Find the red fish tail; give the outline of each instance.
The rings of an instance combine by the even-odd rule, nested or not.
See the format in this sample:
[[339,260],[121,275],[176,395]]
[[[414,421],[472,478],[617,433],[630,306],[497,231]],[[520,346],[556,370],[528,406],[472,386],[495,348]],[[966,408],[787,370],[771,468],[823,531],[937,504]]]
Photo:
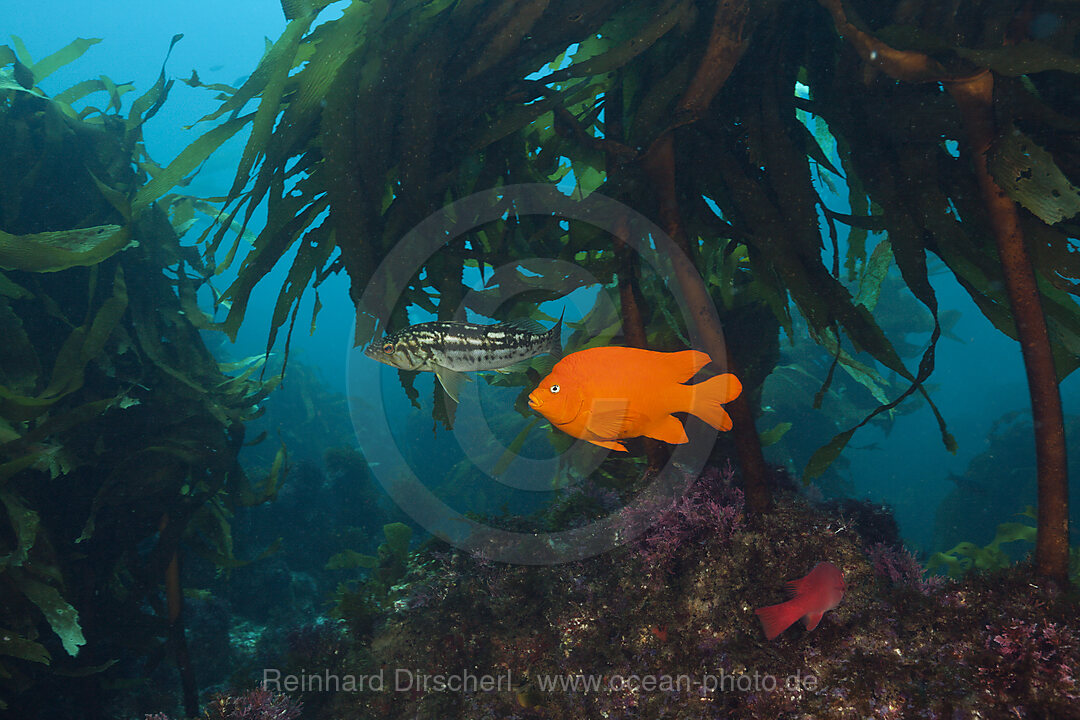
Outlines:
[[786,602],[761,608],[755,610],[761,621],[767,639],[772,640],[780,634],[806,614],[801,602],[797,598]]
[[698,384],[691,386],[692,394],[690,413],[700,418],[717,430],[727,431],[732,428],[732,420],[723,407],[723,403],[730,402],[738,397],[742,389],[740,381],[732,374],[721,374]]

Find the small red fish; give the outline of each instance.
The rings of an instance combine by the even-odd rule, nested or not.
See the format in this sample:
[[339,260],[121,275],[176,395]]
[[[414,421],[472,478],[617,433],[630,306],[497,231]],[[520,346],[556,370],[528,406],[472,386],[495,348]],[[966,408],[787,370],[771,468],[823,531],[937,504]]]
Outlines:
[[688,439],[681,422],[671,413],[686,412],[698,416],[717,430],[730,431],[733,423],[721,404],[735,399],[742,390],[740,381],[732,374],[722,374],[692,385],[684,384],[711,360],[706,353],[694,350],[666,353],[633,348],[608,346],[593,348],[573,353],[562,359],[529,396],[529,405],[559,429],[573,436],[612,450],[626,451],[621,439],[645,436],[673,444],[686,443]]
[[819,562],[808,575],[800,579],[791,581],[786,584],[792,599],[783,603],[765,607],[755,610],[762,623],[767,639],[772,640],[802,617],[808,630],[813,630],[819,623],[824,613],[838,606],[846,590],[846,584],[839,569],[829,562]]

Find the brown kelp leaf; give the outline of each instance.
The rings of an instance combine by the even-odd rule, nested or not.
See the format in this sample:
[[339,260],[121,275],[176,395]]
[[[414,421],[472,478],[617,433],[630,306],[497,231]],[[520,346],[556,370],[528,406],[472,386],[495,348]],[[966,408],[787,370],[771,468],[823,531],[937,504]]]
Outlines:
[[252,130],[239,162],[232,187],[229,192],[229,199],[234,197],[248,184],[250,172],[257,158],[265,151],[280,111],[281,98],[294,63],[297,50],[303,37],[310,25],[311,19],[308,18],[291,23],[282,37],[275,45],[275,63],[266,67],[267,79],[261,91],[260,102],[253,119]]
[[35,63],[32,68],[35,82],[39,83],[58,69],[82,56],[90,47],[103,41],[99,38],[78,38],[63,48]]
[[316,329],[316,323],[318,315],[322,308],[322,304],[318,290],[316,288],[315,292],[315,296],[311,318],[309,334],[314,336]]
[[337,570],[362,568],[373,569],[378,566],[378,558],[374,556],[359,553],[352,550],[346,550],[330,557],[325,566],[325,570]]
[[[457,402],[450,397],[440,382],[436,381],[433,384],[433,409],[432,414],[434,423],[440,423],[448,430],[452,430],[457,408]],[[433,423],[433,432],[437,426]]]
[[13,68],[10,74],[0,72],[0,89],[20,90],[44,97],[40,93],[34,90],[35,80],[33,71],[31,67],[32,62],[24,44],[18,36],[11,36],[15,46],[14,50],[5,45],[0,47],[0,68],[10,64]]
[[1055,366],[1059,379],[1063,379],[1080,365],[1080,315],[1074,295],[1053,286],[1048,282],[1040,281],[1040,290],[1055,360]]
[[253,113],[233,118],[205,133],[187,147],[161,172],[140,188],[132,204],[132,215],[137,216],[148,208],[150,203],[165,194],[201,165],[220,146],[244,127],[252,119]]
[[130,222],[131,218],[131,209],[130,202],[127,195],[123,192],[111,187],[99,179],[94,173],[87,169],[87,173],[97,188],[105,199],[121,216],[126,222]]
[[111,79],[103,75],[101,78],[101,82],[105,90],[109,96],[109,103],[105,109],[106,113],[112,110],[119,112],[121,105],[120,89]]
[[66,652],[73,657],[77,655],[81,646],[85,645],[86,641],[78,621],[79,613],[60,594],[57,589],[35,579],[18,569],[12,569],[7,576],[22,593],[41,610],[53,630],[60,639]]
[[288,465],[287,461],[288,455],[285,443],[281,442],[268,475],[261,493],[260,502],[275,500],[281,483],[288,471]]
[[[352,56],[359,38],[363,36],[371,10],[367,3],[354,3],[343,10],[342,16],[329,27],[322,26],[319,38],[319,51],[311,56],[306,65],[290,79],[293,89],[275,131],[267,139],[264,147],[265,161],[259,173],[251,202],[257,202],[256,198],[269,187],[272,175],[280,178],[289,154],[304,146],[310,135],[311,122],[318,116],[328,93],[343,64]],[[276,117],[281,107],[272,102],[268,113]],[[304,46],[295,52],[294,65]],[[288,58],[289,48],[283,48],[282,53]],[[269,80],[263,95],[270,89]],[[289,24],[302,24],[302,19]]]
[[[82,404],[65,412],[53,415],[37,425],[34,429],[24,433],[19,440],[20,447],[28,447],[35,443],[43,442],[51,436],[63,433],[76,426],[88,423],[116,404],[118,399],[111,397]],[[32,454],[33,465],[52,474],[63,471],[65,467],[69,467],[70,460],[64,457],[62,449],[57,446],[44,446]],[[44,412],[60,398],[54,397],[45,399],[33,398],[21,404],[29,409],[30,417],[36,417]],[[3,481],[3,473],[0,469],[0,481]]]
[[407,555],[413,532],[411,528],[404,523],[398,522],[385,524],[383,527],[383,532],[386,539],[385,545],[389,552],[392,556],[401,557]]
[[515,2],[512,12],[499,27],[491,27],[488,41],[486,46],[479,56],[465,72],[463,80],[469,80],[501,62],[524,40],[525,36],[544,12],[549,4],[550,0],[525,0],[521,2]]
[[[174,81],[166,77],[165,68],[168,58],[176,44],[183,38],[183,33],[173,35],[156,82],[148,91],[134,101],[129,111],[126,126],[126,135],[133,140],[137,137],[137,133],[140,126],[156,114],[166,99]],[[107,85],[112,82],[103,77]]]
[[768,447],[775,444],[780,441],[787,432],[793,427],[793,423],[789,422],[780,422],[768,430],[760,433],[760,439],[762,447]]
[[816,162],[821,166],[838,176],[842,175],[840,171],[834,166],[828,158],[826,153],[819,143],[818,140],[802,122],[796,122],[791,125],[792,129],[799,136],[796,140],[802,143],[807,154]]
[[0,231],[0,268],[33,272],[55,272],[73,267],[95,265],[131,245],[128,228],[116,225],[102,225],[88,228],[40,233],[17,236]]
[[199,508],[189,526],[196,532],[189,534],[189,541],[197,553],[217,566],[219,572],[226,572],[263,559],[277,552],[281,545],[281,537],[274,541],[255,557],[246,560],[237,558],[234,554],[234,547],[230,520],[232,513],[224,506],[221,497],[216,497]]
[[0,628],[0,655],[48,665],[51,661],[51,656],[45,647],[38,643],[28,639],[6,628]]
[[654,45],[660,38],[679,24],[685,17],[694,12],[694,3],[684,0],[680,2],[669,2],[659,8],[643,6],[639,18],[644,20],[638,33],[630,37],[603,53],[571,65],[544,78],[545,82],[561,81],[573,77],[587,77],[610,72],[622,67]]
[[[1021,223],[1024,234],[1029,240],[1034,262],[1041,275],[1060,289],[1075,294],[1080,292],[1080,251],[1065,230],[1049,226],[1035,218],[1023,217]],[[1,287],[0,294],[4,294]]]
[[[935,349],[941,333],[936,296],[928,281],[924,248],[920,234],[916,232],[914,223],[903,209],[897,208],[895,212],[897,217],[896,228],[890,236],[894,257],[906,284],[913,293],[930,311],[934,320],[934,327],[929,343],[920,360],[918,371],[914,377],[908,372],[898,370],[899,374],[913,384],[892,401],[879,406],[852,428],[835,436],[828,444],[815,452],[804,471],[803,481],[807,482],[823,472],[846,445],[854,431],[866,424],[879,414],[890,411],[916,391],[923,396],[937,421],[944,446],[952,453],[956,453],[956,441],[948,430],[944,419],[923,385],[934,369]],[[923,156],[911,155],[906,158],[911,177],[923,178],[917,188],[924,196],[924,202],[929,206],[935,206],[936,178],[929,172],[916,173],[910,163],[918,163]],[[876,178],[879,186],[889,184],[888,176]],[[872,348],[868,347],[878,360],[890,367]]]
[[409,400],[413,407],[419,409],[420,405],[418,400],[419,396],[419,392],[415,389],[414,384],[416,378],[419,373],[415,371],[409,371],[398,369],[397,373],[399,378],[399,381]]
[[875,247],[869,259],[859,280],[859,289],[854,303],[862,305],[873,312],[879,296],[882,284],[885,280],[893,258],[892,247],[888,240],[882,240]]
[[[311,230],[304,238],[276,301],[267,342],[267,353],[271,351],[279,329],[284,323],[290,311],[298,306],[314,275],[325,266],[334,248],[334,243],[330,240],[331,228],[327,222]],[[285,351],[287,357],[288,346]]]
[[54,96],[52,101],[63,106],[69,106],[95,92],[107,92],[110,96],[110,107],[120,107],[120,98],[125,94],[134,90],[134,85],[130,83],[116,84],[105,76],[101,76],[96,79],[90,79],[79,82]]
[[[231,302],[228,314],[221,327],[234,341],[242,321],[248,300],[254,287],[265,274],[270,271],[285,251],[293,245],[304,231],[308,230],[313,220],[326,210],[329,204],[329,195],[324,195],[310,204],[304,202],[304,198],[290,196],[271,203],[268,214],[270,220],[256,239],[254,248],[248,253],[236,279],[222,295],[222,299]],[[306,283],[300,287],[290,288],[284,285],[279,296],[279,304],[287,302],[285,314],[293,301],[292,293],[298,296],[306,287]],[[275,331],[285,322],[282,315],[273,326]],[[296,272],[301,272],[308,258],[303,258]],[[294,210],[307,205],[299,214]]]
[[0,272],[0,296],[16,299],[22,299],[32,297],[32,293],[16,283],[12,281],[4,274]]
[[[57,352],[48,386],[37,396],[29,396],[14,392],[0,385],[0,405],[6,417],[27,420],[38,417],[59,400],[82,387],[86,364],[100,355],[106,342],[116,328],[127,307],[127,294],[121,267],[117,265],[117,271],[113,283],[113,294],[103,302],[93,317],[81,326],[72,330]],[[46,426],[59,420],[60,416],[51,419],[26,435],[24,442],[33,442],[29,438]],[[112,403],[111,397],[98,403]]]
[[237,113],[253,98],[262,92],[277,67],[282,63],[286,63],[291,67],[295,59],[295,40],[306,32],[311,22],[311,18],[302,18],[290,22],[278,40],[268,47],[256,68],[236,92],[231,96],[215,111],[201,118],[197,122],[214,120],[227,113]]
[[22,320],[4,297],[0,297],[0,337],[3,341],[0,345],[0,382],[13,391],[29,394],[34,392],[41,375],[41,369],[37,352],[32,343]]
[[286,19],[290,21],[308,15],[315,15],[335,0],[281,0],[281,6]]
[[15,57],[29,67],[34,64],[32,57],[27,48],[23,40],[18,35],[11,35],[11,39],[14,49]]
[[37,512],[26,506],[20,498],[4,488],[0,493],[0,503],[4,506],[15,540],[15,546],[10,553],[0,556],[0,570],[21,566],[27,561],[30,550],[36,542],[40,523],[40,516]]
[[[837,339],[836,333],[829,328],[819,332],[810,331],[815,343],[820,345],[834,358],[833,369],[838,366],[845,370],[852,379],[861,385],[881,404],[886,404],[888,400],[885,392],[889,387],[889,383],[872,367],[858,361],[842,348]],[[828,389],[828,380],[815,399],[814,408],[820,407],[821,401]]]
[[988,167],[996,182],[1017,202],[1051,226],[1080,212],[1080,190],[1070,182],[1057,165],[1052,155],[1013,126],[996,140],[988,153]]
[[122,267],[118,265],[113,282],[113,294],[103,302],[90,323],[74,330],[62,347],[57,357],[50,384],[42,394],[43,398],[58,398],[82,387],[84,369],[87,363],[99,355],[112,332],[119,322],[127,307],[128,299]]
[[1075,55],[1064,53],[1046,44],[1029,40],[1013,45],[982,49],[956,48],[956,53],[982,67],[987,67],[1002,75],[1019,76],[1051,70],[1057,70],[1070,73],[1080,73],[1080,60]]

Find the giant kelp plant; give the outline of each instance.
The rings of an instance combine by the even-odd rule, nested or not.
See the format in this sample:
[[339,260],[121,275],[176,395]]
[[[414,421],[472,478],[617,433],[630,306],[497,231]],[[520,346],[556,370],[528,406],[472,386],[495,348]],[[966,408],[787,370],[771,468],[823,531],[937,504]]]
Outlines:
[[[283,468],[283,455],[261,489],[251,487],[237,462],[245,425],[273,384],[251,379],[253,367],[234,377],[207,352],[198,330],[207,324],[194,302],[197,277],[204,273],[197,253],[183,247],[164,213],[139,194],[155,170],[142,144],[142,125],[161,107],[171,83],[164,76],[121,115],[121,98],[134,88],[102,78],[81,83],[50,99],[37,86],[51,71],[82,54],[94,41],[80,40],[34,63],[21,43],[0,49],[0,435],[0,706],[21,717],[71,717],[100,708],[100,684],[143,677],[165,658],[177,659],[189,714],[197,713],[196,685],[185,642],[180,564],[184,550],[197,549],[225,568],[233,564],[229,520],[232,506],[259,502],[272,492]],[[88,104],[77,113],[71,105],[84,97]]]
[[[838,455],[857,428],[917,392],[925,397],[941,327],[926,253],[940,257],[996,328],[1020,340],[1031,385],[1039,462],[1039,571],[1064,582],[1067,560],[1067,489],[1058,381],[1078,366],[1080,319],[1072,295],[1080,270],[1071,240],[1077,211],[1077,17],[1060,1],[937,2],[660,0],[577,2],[554,0],[350,2],[335,20],[321,21],[328,2],[283,1],[289,24],[242,87],[221,88],[222,105],[205,120],[225,118],[153,181],[165,186],[179,180],[228,136],[250,126],[250,135],[220,223],[204,236],[206,259],[227,247],[224,263],[233,262],[240,239],[225,242],[265,200],[269,218],[223,299],[231,303],[223,328],[235,334],[253,286],[293,247],[296,255],[273,314],[270,343],[280,327],[294,325],[301,295],[331,272],[345,269],[358,300],[378,263],[411,227],[448,202],[502,184],[572,180],[578,195],[600,192],[649,213],[694,263],[675,263],[676,280],[688,301],[706,349],[739,372],[768,356],[781,328],[792,329],[792,304],[806,320],[809,331],[835,358],[824,385],[838,368],[880,388],[877,372],[854,358],[861,351],[907,382],[902,388],[822,447],[805,470],[813,477]],[[510,214],[467,237],[453,239],[415,275],[393,317],[402,325],[409,302],[449,318],[465,292],[463,267],[491,268],[540,255],[578,262],[620,295],[627,343],[663,348],[686,331],[663,296],[640,303],[642,277],[622,243],[589,226]],[[934,319],[931,339],[913,370],[906,365],[870,310],[877,290],[892,265]],[[767,361],[732,408],[735,442],[751,509],[761,511],[769,502],[753,407]],[[728,325],[728,354],[706,309],[716,302],[725,321],[753,311],[773,321]],[[365,343],[375,331],[361,314],[356,340]],[[943,442],[955,444],[939,414]],[[529,300],[551,299],[539,290]]]

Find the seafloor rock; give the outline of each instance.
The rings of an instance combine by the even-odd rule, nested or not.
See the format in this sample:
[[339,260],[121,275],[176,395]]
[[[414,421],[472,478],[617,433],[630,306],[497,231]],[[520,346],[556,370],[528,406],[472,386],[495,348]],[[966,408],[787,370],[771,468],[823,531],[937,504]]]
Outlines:
[[[642,538],[599,557],[549,568],[494,564],[451,551],[424,553],[416,559],[392,611],[363,649],[361,667],[334,670],[368,674],[366,689],[338,693],[327,706],[331,717],[432,718],[828,718],[1079,717],[1080,615],[1075,599],[1032,581],[1029,566],[949,583],[907,572],[909,554],[866,542],[847,521],[823,514],[795,496],[779,497],[774,514],[752,518],[741,516],[741,495],[713,473],[714,488],[699,485]],[[839,566],[847,583],[846,596],[812,633],[797,624],[772,642],[766,641],[753,609],[782,601],[784,581],[802,577],[821,559]],[[729,521],[723,526],[709,513],[728,513]]]

